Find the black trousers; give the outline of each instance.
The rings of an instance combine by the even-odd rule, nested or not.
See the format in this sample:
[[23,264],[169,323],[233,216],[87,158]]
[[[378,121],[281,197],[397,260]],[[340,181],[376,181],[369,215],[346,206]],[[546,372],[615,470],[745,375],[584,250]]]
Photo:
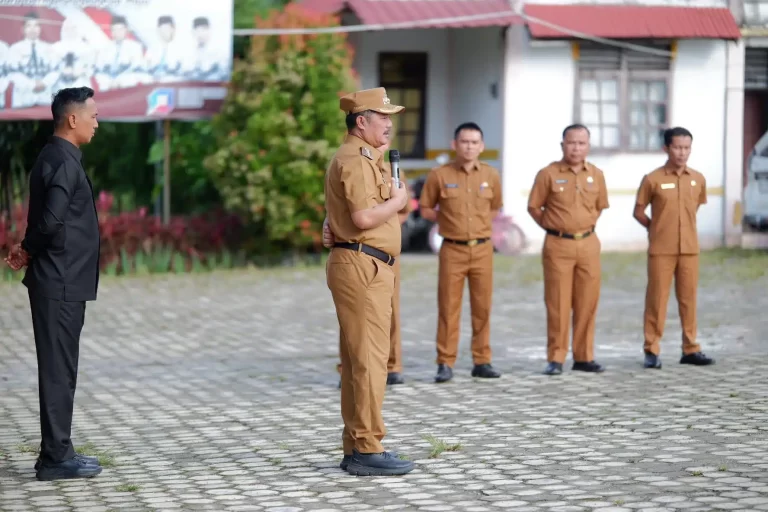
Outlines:
[[70,439],[78,367],[80,335],[84,324],[85,302],[69,302],[47,298],[30,292],[29,296],[37,356],[41,430],[41,458],[44,463],[57,463],[74,458],[75,452]]

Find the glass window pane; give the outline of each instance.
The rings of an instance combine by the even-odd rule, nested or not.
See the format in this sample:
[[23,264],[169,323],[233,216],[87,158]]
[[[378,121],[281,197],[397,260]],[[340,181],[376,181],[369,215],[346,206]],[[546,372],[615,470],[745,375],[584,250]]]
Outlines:
[[416,140],[416,134],[404,134],[398,137],[399,149],[402,154],[408,155],[413,153]]
[[[389,97],[391,103],[398,105],[403,105],[402,100],[403,102],[403,92],[401,89],[391,88],[387,88],[387,97]],[[398,116],[392,116],[394,118]]]
[[634,82],[630,84],[630,97],[631,101],[644,101],[648,99],[647,84],[644,82]]
[[603,80],[601,82],[600,99],[603,101],[617,101],[618,91],[618,85],[616,80]]
[[581,122],[585,124],[596,124],[600,123],[599,109],[599,105],[596,103],[582,103],[581,108]]
[[629,145],[630,149],[641,150],[646,149],[647,145],[646,127],[642,127],[632,128],[630,135],[630,141]]
[[581,82],[580,91],[580,99],[587,101],[599,101],[597,81],[593,80],[585,80]]
[[406,110],[401,116],[403,119],[402,129],[409,132],[414,132],[419,130],[420,118],[420,113]]
[[648,139],[648,150],[661,150],[663,146],[663,140],[664,128],[658,129],[653,128],[649,134]]
[[618,126],[603,126],[602,130],[603,142],[603,147],[608,148],[618,148],[620,144],[620,132]]
[[667,99],[667,92],[666,83],[662,81],[656,81],[650,83],[649,94],[649,100],[657,102],[665,102]]
[[656,105],[652,105],[650,109],[651,114],[649,123],[655,125],[662,125],[667,123],[666,114],[666,105],[662,104],[658,104]]
[[[408,89],[404,91],[405,93],[404,102],[399,104],[404,106],[408,109],[420,109],[422,105],[421,100],[421,91],[418,89]],[[389,99],[392,100],[392,98]]]
[[647,105],[644,103],[636,103],[631,105],[630,110],[630,124],[633,126],[641,125],[645,125],[648,123],[647,118]]
[[604,124],[619,124],[619,107],[617,103],[603,103],[601,111],[602,116],[601,121]]
[[601,128],[597,125],[586,125],[590,132],[590,142],[592,146],[597,147],[602,147],[601,136]]

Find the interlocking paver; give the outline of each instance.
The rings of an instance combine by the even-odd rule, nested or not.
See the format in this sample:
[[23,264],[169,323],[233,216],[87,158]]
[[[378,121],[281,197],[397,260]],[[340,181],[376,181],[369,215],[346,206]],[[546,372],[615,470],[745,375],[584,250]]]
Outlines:
[[492,338],[495,364],[505,375],[491,382],[470,378],[468,297],[465,291],[460,356],[454,382],[435,385],[436,257],[407,255],[403,261],[402,311],[404,368],[408,383],[388,389],[384,413],[389,432],[384,445],[412,458],[418,469],[400,478],[355,478],[339,470],[341,425],[335,365],[338,345],[337,323],[322,267],[103,280],[99,302],[89,304],[83,337],[73,439],[112,456],[102,475],[89,481],[36,482],[32,468],[39,436],[34,346],[25,290],[19,285],[0,285],[0,451],[0,511],[321,511],[398,510],[451,511],[657,511],[768,510],[768,398],[765,331],[768,308],[768,256],[745,257],[721,252],[703,255],[699,308],[699,338],[707,353],[718,359],[714,367],[698,368],[679,366],[680,328],[674,297],[670,301],[662,371],[642,370],[642,313],[646,261],[642,255],[603,255],[603,288],[597,326],[596,356],[609,370],[600,376],[567,372],[559,378],[543,377],[545,328],[540,262],[536,257],[496,258]]

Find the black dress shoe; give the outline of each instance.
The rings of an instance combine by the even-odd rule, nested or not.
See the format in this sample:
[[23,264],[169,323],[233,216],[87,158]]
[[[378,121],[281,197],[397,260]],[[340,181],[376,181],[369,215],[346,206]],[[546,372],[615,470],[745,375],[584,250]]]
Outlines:
[[351,455],[344,455],[342,460],[339,465],[339,466],[341,470],[346,471],[348,467],[349,462],[351,461],[352,457]]
[[646,352],[644,362],[644,368],[649,369],[662,369],[662,363],[660,357],[650,352]]
[[406,382],[405,381],[402,375],[398,372],[389,372],[387,378],[387,385],[396,385],[403,384]]
[[347,467],[347,473],[358,476],[390,476],[403,475],[411,472],[414,468],[414,464],[412,461],[400,459],[397,455],[392,452],[386,452],[370,454],[361,454],[355,450]]
[[474,365],[471,375],[472,377],[485,378],[499,378],[502,374],[496,370],[489,364],[480,364],[478,365]]
[[716,363],[713,359],[708,357],[702,352],[698,352],[690,354],[686,355],[683,355],[680,361],[680,364],[688,364],[700,366],[710,365]]
[[437,373],[435,377],[435,382],[440,383],[447,382],[453,378],[453,373],[451,367],[444,364],[439,364]]
[[[79,459],[83,460],[86,464],[95,466],[99,466],[99,462],[97,457],[80,455],[81,454],[76,454],[74,459]],[[38,471],[40,467],[42,462],[39,455],[34,466],[35,471]]]
[[90,465],[80,458],[74,458],[63,462],[54,464],[42,463],[37,471],[36,476],[38,480],[46,481],[95,477],[102,472],[102,467],[97,465]]
[[549,362],[543,373],[546,375],[561,375],[563,371],[563,367],[561,363]]
[[594,373],[600,373],[605,371],[604,367],[598,363],[594,361],[588,362],[574,362],[572,370],[577,371],[589,372]]

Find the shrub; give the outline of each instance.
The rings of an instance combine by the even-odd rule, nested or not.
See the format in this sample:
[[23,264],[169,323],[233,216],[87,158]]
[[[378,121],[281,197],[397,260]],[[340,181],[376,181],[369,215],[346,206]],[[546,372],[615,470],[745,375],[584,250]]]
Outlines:
[[[221,111],[213,120],[213,131],[219,149],[205,161],[227,209],[240,215],[248,221],[260,251],[278,252],[288,250],[321,250],[321,226],[324,215],[324,173],[330,159],[345,135],[344,114],[339,109],[339,97],[357,88],[352,69],[352,50],[347,44],[345,34],[254,36],[247,59],[235,62],[229,92]],[[332,16],[312,14],[295,5],[289,5],[284,10],[271,13],[267,19],[256,21],[256,27],[316,27],[338,25],[338,19]]]
[[[147,214],[146,207],[136,211],[116,214],[111,213],[115,197],[108,193],[101,192],[96,202],[101,236],[101,269],[109,274],[186,272],[233,266],[244,261],[242,255],[235,255],[243,233],[243,224],[237,216],[220,211],[189,217],[173,217],[168,225],[163,225],[160,219]],[[12,246],[22,240],[26,229],[26,208],[19,205],[14,210],[12,217],[0,216],[0,252],[4,256]]]

